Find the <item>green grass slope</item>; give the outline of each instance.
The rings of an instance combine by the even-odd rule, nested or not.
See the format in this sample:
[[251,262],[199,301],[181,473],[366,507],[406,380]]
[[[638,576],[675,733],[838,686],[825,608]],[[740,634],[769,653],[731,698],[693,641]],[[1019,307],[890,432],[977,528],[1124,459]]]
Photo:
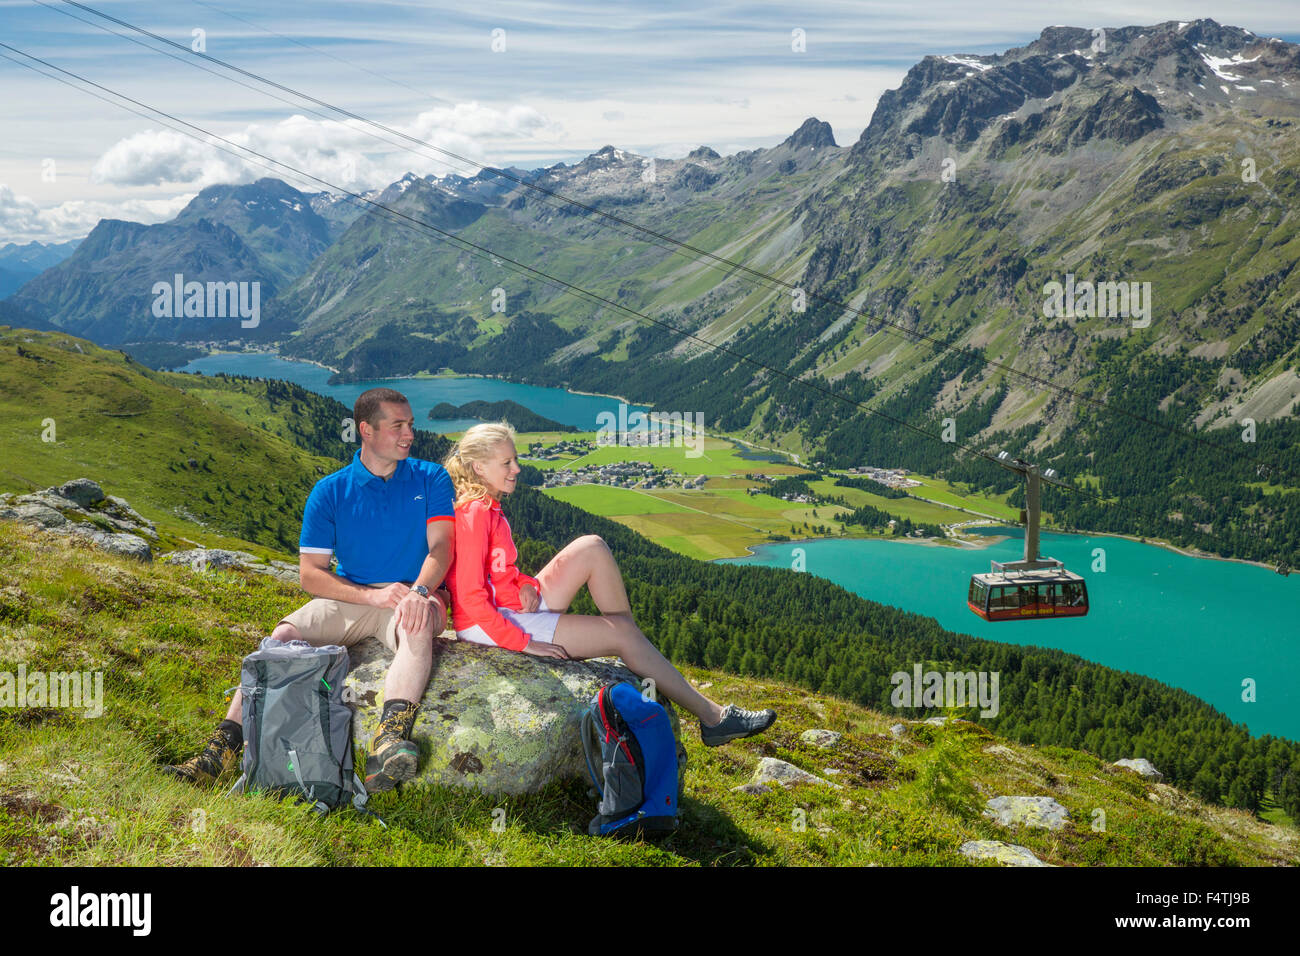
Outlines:
[[[338,402],[289,383],[236,377],[212,377],[151,371],[123,354],[62,333],[0,327],[0,439],[7,451],[0,473],[0,491],[26,492],[82,476],[95,478],[111,493],[125,498],[157,524],[163,549],[190,547],[197,540],[210,547],[229,546],[277,557],[295,554],[303,505],[314,482],[349,460],[358,445],[343,441],[343,423],[352,411]],[[441,460],[449,445],[445,438],[420,430],[413,450],[417,457]]]
[[[411,787],[373,799],[388,829],[346,811],[322,821],[301,805],[194,789],[164,776],[158,765],[189,753],[217,720],[240,659],[302,595],[292,586],[257,575],[135,563],[5,521],[0,531],[0,563],[9,570],[0,597],[0,670],[104,670],[104,713],[98,720],[54,707],[0,710],[0,865],[655,865],[976,865],[957,851],[967,839],[999,839],[1029,847],[1043,861],[1059,865],[1293,865],[1300,860],[1300,834],[1239,811],[1206,805],[1168,786],[1153,785],[1087,754],[1056,747],[1033,748],[997,738],[976,723],[914,724],[902,739],[888,733],[897,718],[792,686],[688,668],[688,676],[742,706],[775,706],[781,721],[766,736],[716,749],[702,748],[689,721],[684,722],[689,758],[680,832],[660,842],[616,842],[587,837],[582,831],[595,806],[582,782],[560,782],[527,797],[504,799],[451,788]],[[980,815],[985,798],[1001,794],[1052,795],[1069,809],[1070,821],[1062,831],[1005,831]],[[805,785],[755,796],[734,792],[764,756],[775,756],[841,783],[840,791]],[[800,742],[801,731],[825,727],[845,734],[838,750],[822,751]],[[495,809],[505,808],[505,829],[493,829]]]
[[338,468],[339,460],[311,454],[282,437],[248,427],[225,412],[166,383],[166,379],[121,354],[63,334],[0,327],[0,439],[7,451],[0,473],[1,490],[25,492],[84,476],[97,480],[112,493],[125,498],[157,525],[165,545],[182,546],[203,531],[206,545],[247,542],[280,552],[295,547],[303,503],[315,479]]

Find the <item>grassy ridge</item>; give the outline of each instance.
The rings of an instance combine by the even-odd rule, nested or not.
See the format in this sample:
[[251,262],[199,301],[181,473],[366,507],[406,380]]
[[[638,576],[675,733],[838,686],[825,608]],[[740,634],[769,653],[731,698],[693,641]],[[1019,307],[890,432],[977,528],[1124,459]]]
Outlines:
[[158,526],[164,545],[188,543],[200,529],[209,545],[251,543],[280,553],[295,548],[302,506],[315,479],[338,468],[339,461],[310,453],[282,437],[249,428],[222,411],[167,384],[167,379],[122,355],[62,334],[0,328],[0,440],[8,450],[0,475],[4,490],[27,492],[81,476],[90,477],[129,502]]
[[[351,458],[358,445],[343,440],[343,421],[352,411],[340,403],[288,383],[236,377],[215,377],[151,371],[123,354],[59,333],[0,328],[0,440],[10,452],[0,470],[0,490],[26,492],[85,475],[127,500],[158,526],[164,549],[192,546],[199,537],[209,547],[235,547],[277,557],[296,553],[302,509],[313,483]],[[439,436],[417,430],[416,457],[442,459],[449,443]]]

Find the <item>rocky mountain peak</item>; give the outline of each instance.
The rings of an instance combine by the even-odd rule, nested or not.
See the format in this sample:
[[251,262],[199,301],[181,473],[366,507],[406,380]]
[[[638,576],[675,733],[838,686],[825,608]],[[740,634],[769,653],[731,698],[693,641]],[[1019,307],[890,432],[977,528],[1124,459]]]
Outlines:
[[[1193,21],[1168,21],[1154,26],[1098,27],[1051,26],[1030,44],[998,55],[951,54],[927,56],[910,70],[897,90],[886,91],[854,151],[855,160],[877,151],[886,163],[906,162],[920,150],[922,140],[936,137],[957,148],[969,148],[987,129],[1022,123],[1043,130],[1056,123],[1064,124],[1073,147],[1095,136],[1128,142],[1171,121],[1195,120],[1205,109],[1235,105],[1245,97],[1300,99],[1300,87],[1290,77],[1300,78],[1300,46],[1205,19]],[[1099,102],[1102,113],[1115,106],[1124,114],[1121,118],[1098,114]]]
[[807,148],[833,147],[837,145],[834,139],[832,129],[829,123],[810,116],[793,134],[780,145],[796,149]]

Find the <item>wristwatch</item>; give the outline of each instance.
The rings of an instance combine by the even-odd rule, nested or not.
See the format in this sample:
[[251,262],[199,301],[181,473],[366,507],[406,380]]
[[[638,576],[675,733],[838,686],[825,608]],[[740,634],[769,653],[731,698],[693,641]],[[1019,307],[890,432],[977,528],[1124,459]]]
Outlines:
[[430,593],[427,587],[423,585],[417,584],[411,589],[417,594],[427,599]]

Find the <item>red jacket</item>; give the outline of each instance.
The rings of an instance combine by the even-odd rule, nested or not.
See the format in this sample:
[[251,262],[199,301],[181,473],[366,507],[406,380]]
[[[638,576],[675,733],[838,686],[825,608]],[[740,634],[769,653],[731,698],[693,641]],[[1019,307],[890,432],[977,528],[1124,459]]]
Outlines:
[[516,651],[522,650],[530,640],[526,632],[500,614],[498,607],[521,610],[520,587],[527,582],[541,595],[541,587],[537,579],[519,571],[515,564],[518,556],[508,523],[497,500],[488,497],[455,504],[454,554],[445,581],[452,595],[453,629],[462,630],[478,625],[497,645]]

